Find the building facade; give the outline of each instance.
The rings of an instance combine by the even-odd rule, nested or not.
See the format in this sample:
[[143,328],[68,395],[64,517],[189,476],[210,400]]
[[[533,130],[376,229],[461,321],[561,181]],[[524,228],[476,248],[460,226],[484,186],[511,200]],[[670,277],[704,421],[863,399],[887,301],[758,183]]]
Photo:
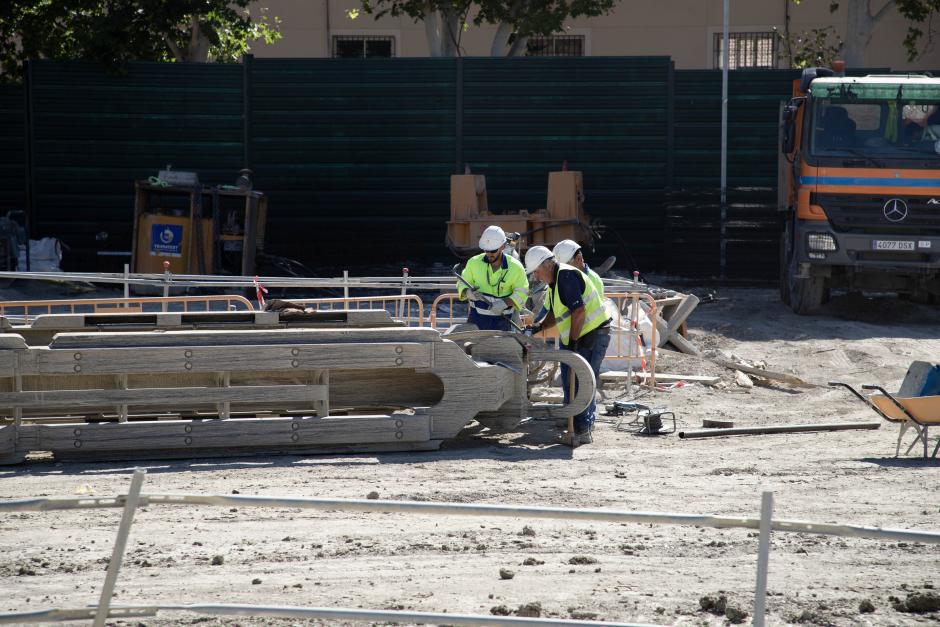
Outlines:
[[[722,0],[622,0],[611,14],[595,18],[570,20],[560,34],[529,40],[527,53],[531,55],[574,56],[671,56],[679,69],[713,69],[721,67]],[[279,17],[282,39],[274,45],[254,45],[252,52],[258,57],[304,58],[329,57],[427,57],[429,50],[424,24],[405,16],[376,19],[362,11],[359,0],[260,0],[258,4],[267,7],[268,15]],[[792,40],[815,29],[833,28],[833,32],[844,37],[847,24],[846,0],[834,14],[829,11],[830,0],[804,0],[798,5],[789,0],[732,0],[730,21],[731,67],[789,67],[785,33]],[[934,46],[918,59],[910,63],[902,43],[909,23],[892,8],[877,24],[865,55],[865,66],[915,70],[940,70],[940,45]],[[489,56],[496,26],[471,27],[460,35],[460,46],[463,56]],[[874,12],[885,4],[887,0],[870,0]]]

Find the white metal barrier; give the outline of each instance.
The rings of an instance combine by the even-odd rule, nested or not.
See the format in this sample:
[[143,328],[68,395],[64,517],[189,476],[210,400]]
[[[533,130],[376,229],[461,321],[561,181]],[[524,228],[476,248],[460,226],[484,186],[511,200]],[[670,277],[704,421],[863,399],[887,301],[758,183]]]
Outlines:
[[71,299],[0,301],[0,316],[12,317],[27,323],[42,314],[111,313],[125,313],[213,311],[254,311],[252,303],[242,296],[234,295],[209,295],[205,296],[138,297],[84,299]]
[[425,322],[423,302],[420,297],[410,294],[403,295],[391,295],[360,297],[297,299],[291,299],[290,302],[312,307],[317,311],[332,311],[336,310],[347,311],[354,311],[362,309],[376,309],[388,311],[391,317],[404,322],[409,326],[423,327]]
[[95,627],[103,626],[106,618],[155,615],[159,611],[186,611],[220,615],[263,616],[427,623],[443,622],[455,625],[588,625],[625,626],[631,624],[572,620],[514,618],[506,617],[338,608],[291,607],[231,604],[157,604],[111,607],[110,602],[122,562],[124,550],[136,508],[154,505],[206,505],[230,507],[282,507],[315,510],[501,517],[671,525],[690,525],[723,529],[738,528],[759,530],[758,555],[753,624],[762,627],[765,621],[766,591],[771,531],[792,532],[893,541],[905,541],[940,544],[940,532],[901,530],[838,524],[772,519],[773,495],[769,491],[762,494],[760,518],[730,517],[668,513],[503,505],[232,495],[140,494],[145,472],[139,469],[134,472],[128,494],[111,497],[47,497],[0,501],[0,513],[123,507],[123,513],[98,605],[92,608],[54,609],[26,612],[0,613],[0,624],[17,624],[94,618]]

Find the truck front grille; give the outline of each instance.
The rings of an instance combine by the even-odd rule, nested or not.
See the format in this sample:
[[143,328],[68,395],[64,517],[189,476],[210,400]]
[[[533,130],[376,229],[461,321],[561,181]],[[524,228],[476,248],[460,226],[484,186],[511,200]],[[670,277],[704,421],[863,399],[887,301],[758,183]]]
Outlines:
[[[906,235],[940,235],[940,196],[885,196],[838,194],[821,194],[813,193],[811,197],[810,203],[821,206],[825,212],[833,229],[838,232],[855,233],[872,233]],[[884,210],[885,203],[893,198],[899,198],[907,203],[908,212],[906,218],[894,222],[886,218]],[[932,200],[936,200],[934,204],[927,204]]]
[[856,253],[856,259],[861,261],[884,262],[923,263],[927,263],[931,261],[931,256],[927,254],[914,252],[880,251],[862,251]]

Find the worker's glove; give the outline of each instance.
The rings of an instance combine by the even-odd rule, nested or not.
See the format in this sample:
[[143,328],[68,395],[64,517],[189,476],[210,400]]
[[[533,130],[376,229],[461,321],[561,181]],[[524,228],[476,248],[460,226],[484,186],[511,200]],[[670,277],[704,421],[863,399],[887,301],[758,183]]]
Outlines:
[[488,296],[487,299],[490,304],[489,310],[495,314],[501,314],[505,311],[510,308],[505,302],[504,299],[496,297]]
[[477,291],[472,289],[467,289],[463,294],[466,299],[472,302],[476,301],[480,301],[484,299],[484,295]]
[[530,325],[525,328],[525,335],[530,336],[536,335],[542,331],[542,326],[540,323],[535,325]]

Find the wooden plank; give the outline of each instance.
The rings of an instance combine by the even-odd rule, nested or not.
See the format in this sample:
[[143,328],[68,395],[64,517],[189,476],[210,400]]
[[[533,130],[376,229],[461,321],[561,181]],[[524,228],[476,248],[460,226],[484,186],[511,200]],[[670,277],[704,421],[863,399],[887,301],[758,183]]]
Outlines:
[[431,344],[401,342],[394,343],[342,344],[297,344],[229,346],[153,347],[125,348],[89,348],[62,350],[37,348],[23,353],[21,365],[23,375],[78,374],[82,375],[190,372],[195,373],[218,372],[222,366],[229,371],[297,370],[331,368],[355,369],[370,368],[425,368],[431,366]]
[[413,415],[399,414],[376,416],[314,417],[243,419],[178,420],[143,422],[46,425],[23,425],[21,429],[33,436],[41,450],[90,453],[96,451],[134,451],[144,458],[147,451],[163,449],[232,448],[275,446],[302,446],[395,442],[421,442],[430,440],[431,431],[429,415],[424,411]]
[[667,314],[664,318],[667,322],[670,333],[678,332],[679,326],[685,322],[698,305],[700,301],[695,295],[687,295],[675,309]]
[[760,369],[733,362],[718,358],[713,358],[709,360],[717,364],[732,370],[741,371],[759,377],[766,379],[783,382],[798,387],[823,387],[816,384],[809,383],[793,375]]
[[324,385],[280,385],[272,386],[163,388],[30,391],[0,393],[0,408],[20,407],[29,409],[42,408],[61,408],[79,410],[86,407],[125,405],[137,407],[160,407],[169,410],[175,407],[212,404],[225,402],[232,403],[269,403],[326,401],[329,389]]
[[[655,378],[658,383],[665,383],[683,381],[693,383],[701,383],[707,385],[715,385],[720,381],[720,377],[716,376],[694,375],[687,375],[664,373],[656,373]],[[625,371],[609,371],[599,375],[602,382],[624,382],[630,375]],[[634,372],[633,377],[644,381],[650,377],[650,374],[643,372]]]

